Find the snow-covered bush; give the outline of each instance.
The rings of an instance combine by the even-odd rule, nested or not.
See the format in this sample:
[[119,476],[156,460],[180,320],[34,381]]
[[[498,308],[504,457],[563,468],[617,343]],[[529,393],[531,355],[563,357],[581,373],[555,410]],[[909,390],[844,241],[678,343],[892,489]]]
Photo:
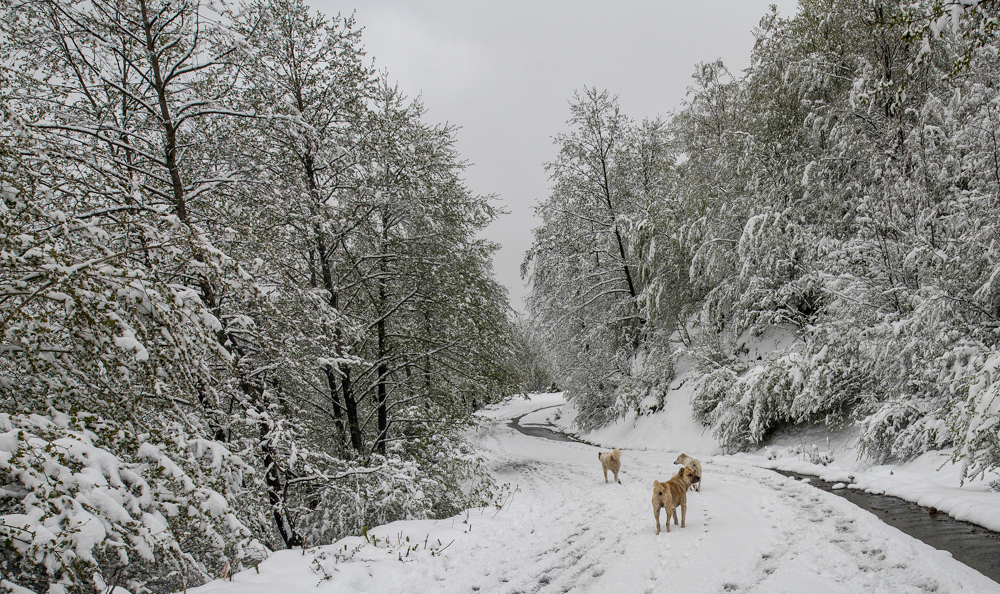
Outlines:
[[629,372],[624,375],[621,383],[615,392],[616,400],[612,414],[619,418],[633,411],[646,415],[663,409],[665,395],[669,385],[675,378],[675,353],[662,332],[657,335],[647,335],[641,347],[632,356]]
[[798,340],[781,350],[771,352],[761,361],[742,363],[737,357],[727,365],[717,363],[714,370],[705,372],[696,380],[692,400],[695,418],[713,428],[721,443],[729,448],[742,449],[757,447],[775,430],[783,426],[804,423],[822,423],[834,429],[849,421],[858,404],[866,400],[866,369],[859,362],[857,350],[814,341],[811,345]]
[[720,366],[713,371],[706,373],[698,378],[693,389],[692,404],[695,419],[706,425],[711,425],[714,412],[732,390],[737,380],[737,373],[728,367]]
[[95,176],[103,156],[97,146],[83,142],[73,150],[57,142],[44,143],[33,128],[0,96],[0,288],[4,305],[0,331],[0,421],[0,507],[3,515],[4,577],[42,591],[60,587],[87,592],[117,585],[134,591],[175,589],[211,578],[227,560],[244,559],[251,536],[242,521],[260,508],[260,497],[245,488],[256,482],[248,466],[223,443],[212,441],[225,421],[217,415],[228,388],[219,380],[233,359],[216,337],[223,324],[206,306],[195,287],[179,282],[174,271],[187,261],[207,281],[238,269],[200,234],[193,238],[162,205],[145,202],[142,193]]
[[[993,353],[973,359],[968,366],[969,371],[955,383],[955,398],[950,404],[947,420],[947,430],[956,446],[955,459],[963,464],[963,479],[980,477],[986,472],[1000,467],[1000,380],[1000,353]],[[944,433],[945,422],[935,423],[935,429]]]
[[938,449],[951,443],[951,432],[945,420],[935,417],[940,411],[940,402],[932,400],[900,399],[881,404],[876,412],[860,420],[859,425],[861,432],[859,444],[862,451],[877,459],[880,463],[890,459],[905,460],[915,457],[931,449]]
[[799,370],[795,356],[785,355],[776,360],[752,368],[734,382],[712,413],[713,431],[723,446],[740,449],[758,445],[775,429],[793,420],[790,414],[791,405],[799,385]]
[[293,507],[304,530],[305,543],[313,546],[333,542],[344,536],[361,533],[365,528],[404,519],[426,519],[452,516],[465,509],[489,504],[496,487],[480,458],[469,449],[468,445],[449,436],[428,436],[392,448],[386,458],[378,456],[364,464],[343,463],[334,475],[319,478],[313,486],[302,489],[296,497],[301,507]]
[[250,478],[250,470],[221,444],[189,436],[182,425],[134,427],[115,423],[87,413],[65,414],[54,411],[48,415],[0,415],[0,565],[6,578],[44,593],[59,584],[69,592],[102,591],[115,586],[134,592],[175,590],[215,577],[227,562],[247,564],[259,560],[264,552],[232,510],[229,502],[243,496],[242,483]]

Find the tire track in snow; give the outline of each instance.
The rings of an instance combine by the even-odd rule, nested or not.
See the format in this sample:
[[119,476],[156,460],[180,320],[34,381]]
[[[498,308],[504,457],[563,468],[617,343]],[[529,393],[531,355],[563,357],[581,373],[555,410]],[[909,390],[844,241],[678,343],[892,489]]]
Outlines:
[[[580,495],[580,476],[599,474],[599,463],[595,460],[589,467],[577,461],[568,462],[531,460],[523,456],[509,452],[500,439],[490,444],[494,471],[499,482],[516,482],[521,492],[517,494],[518,499],[506,513],[523,516],[519,521],[524,535],[520,561],[495,578],[495,587],[488,590],[507,594],[573,591],[602,574],[599,559],[612,553],[619,540],[612,538],[592,526],[591,519],[600,515],[608,499]],[[602,479],[595,487],[607,487],[606,493],[619,485],[604,484]]]
[[[587,580],[588,572],[592,573],[600,558],[612,552],[618,541],[591,527],[590,520],[603,512],[600,501],[580,497],[575,478],[582,469],[550,464],[542,468],[531,479],[533,484],[529,487],[538,500],[556,503],[554,509],[542,510],[542,516],[546,521],[534,533],[548,541],[545,548],[534,553],[528,561],[528,567],[508,592],[569,592]],[[566,485],[575,485],[568,489]]]

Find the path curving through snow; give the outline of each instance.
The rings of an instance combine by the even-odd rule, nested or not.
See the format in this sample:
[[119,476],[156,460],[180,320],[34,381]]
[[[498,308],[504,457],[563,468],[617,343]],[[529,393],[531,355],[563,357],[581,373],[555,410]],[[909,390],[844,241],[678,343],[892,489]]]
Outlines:
[[675,452],[622,451],[621,485],[604,482],[595,447],[580,443],[551,441],[518,433],[506,422],[542,406],[538,403],[520,401],[493,411],[473,441],[489,462],[497,482],[509,484],[514,491],[501,510],[480,509],[446,520],[397,522],[371,530],[375,543],[356,536],[307,551],[279,551],[260,566],[260,573],[242,572],[231,582],[216,581],[196,589],[192,593],[293,593],[304,592],[485,593],[510,594],[584,592],[624,594],[675,591],[694,593],[924,593],[1000,593],[1000,585],[937,550],[889,526],[837,496],[730,457],[705,458],[702,493],[690,492],[686,526],[656,535],[650,500],[653,480],[665,480],[675,472]]

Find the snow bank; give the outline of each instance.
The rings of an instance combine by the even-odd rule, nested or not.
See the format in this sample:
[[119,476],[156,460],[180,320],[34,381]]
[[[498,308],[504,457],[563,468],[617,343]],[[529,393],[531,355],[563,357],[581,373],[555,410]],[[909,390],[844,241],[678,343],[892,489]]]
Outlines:
[[825,465],[811,463],[793,450],[769,448],[750,454],[738,455],[748,462],[762,467],[814,475],[830,482],[847,482],[850,488],[876,494],[894,496],[927,507],[934,507],[956,519],[970,522],[1000,533],[1000,493],[991,490],[989,483],[999,477],[993,473],[980,480],[961,482],[961,466],[951,461],[952,450],[929,452],[910,462],[902,464],[886,464],[873,466],[858,455],[849,444],[833,451],[836,461]]
[[559,409],[554,408],[547,411],[547,419],[561,430],[602,447],[639,450],[658,450],[670,452],[684,452],[696,457],[705,457],[719,454],[723,451],[709,429],[694,420],[691,401],[694,382],[690,374],[682,373],[670,386],[665,396],[662,410],[654,411],[647,407],[643,413],[632,412],[609,426],[579,434],[572,429],[577,413],[571,402]]
[[[194,594],[238,593],[243,594],[272,594],[276,592],[308,592],[338,594],[375,591],[396,592],[420,592],[426,583],[443,582],[447,574],[457,569],[444,552],[460,548],[477,551],[480,547],[468,537],[475,528],[477,541],[499,537],[504,523],[494,519],[495,509],[478,508],[470,510],[468,514],[442,520],[399,521],[374,528],[364,536],[344,538],[328,546],[275,552],[257,568],[237,573],[231,581],[218,580],[188,591]],[[415,582],[414,570],[420,576]]]

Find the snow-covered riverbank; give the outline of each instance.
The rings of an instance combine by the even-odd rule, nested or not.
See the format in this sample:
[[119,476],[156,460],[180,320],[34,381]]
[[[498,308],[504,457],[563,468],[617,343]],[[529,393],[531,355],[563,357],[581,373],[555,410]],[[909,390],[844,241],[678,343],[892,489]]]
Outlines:
[[[847,487],[897,497],[928,507],[932,507],[957,519],[970,522],[1000,532],[1000,494],[990,485],[1000,483],[1000,474],[993,472],[963,483],[960,465],[951,461],[952,450],[932,451],[906,463],[875,464],[859,452],[855,435],[849,427],[837,432],[818,427],[804,427],[782,432],[772,438],[770,445],[756,452],[735,454],[732,458],[757,466],[815,475],[832,482],[843,482]],[[685,451],[690,454],[705,458],[722,453],[709,428],[701,426],[693,420],[690,402],[692,382],[683,375],[671,385],[662,411],[644,415],[633,413],[604,428],[581,434],[572,430],[576,413],[571,404],[556,408],[548,408],[526,417],[521,421],[551,425],[597,445],[642,450]],[[560,393],[532,397],[541,402],[556,404],[562,401]],[[814,461],[814,451],[822,460]]]
[[[725,458],[743,460],[757,467],[789,471],[818,476],[840,488],[854,489],[880,495],[888,495],[948,514],[958,520],[969,522],[1000,532],[1000,494],[993,489],[1000,474],[992,473],[962,482],[960,465],[951,460],[952,450],[932,451],[906,463],[874,464],[859,452],[851,426],[837,432],[814,426],[793,428],[774,435],[770,445],[755,452],[734,454]],[[535,424],[575,435],[588,442],[605,447],[622,447],[634,450],[685,450],[709,459],[721,450],[708,429],[695,422],[690,404],[692,380],[684,373],[672,384],[661,410],[647,414],[631,414],[604,428],[581,433],[572,429],[576,414],[573,405],[555,406],[562,398],[559,394],[537,395],[532,399],[546,402],[548,407],[523,417],[522,424]]]
[[[622,485],[604,484],[594,446],[556,442],[525,436],[506,426],[506,420],[558,402],[558,395],[541,395],[529,401],[519,400],[486,413],[487,421],[473,438],[500,483],[509,483],[511,490],[502,509],[476,509],[446,520],[397,522],[370,530],[367,538],[351,537],[317,549],[276,552],[258,568],[238,574],[232,582],[217,581],[191,591],[196,593],[399,592],[613,592],[617,594],[674,590],[696,592],[1000,592],[1000,586],[950,557],[886,525],[842,499],[758,467],[755,458],[705,455],[703,493],[690,492],[687,526],[656,535],[650,500],[652,481],[667,479],[674,471],[675,449],[626,450],[622,458]],[[547,409],[521,420],[542,423],[557,409]]]

